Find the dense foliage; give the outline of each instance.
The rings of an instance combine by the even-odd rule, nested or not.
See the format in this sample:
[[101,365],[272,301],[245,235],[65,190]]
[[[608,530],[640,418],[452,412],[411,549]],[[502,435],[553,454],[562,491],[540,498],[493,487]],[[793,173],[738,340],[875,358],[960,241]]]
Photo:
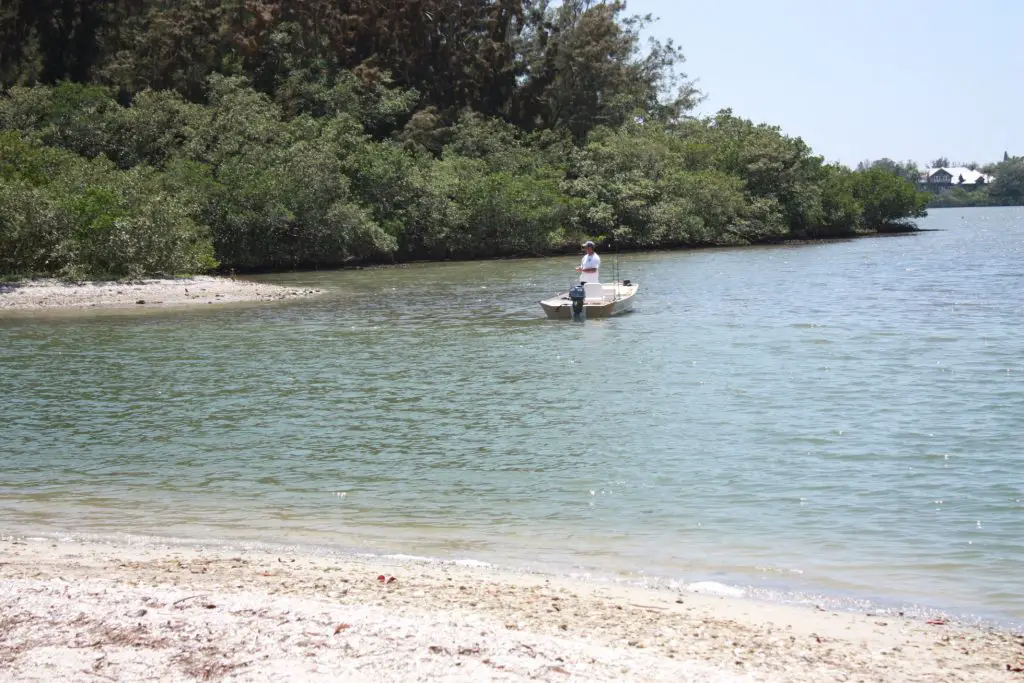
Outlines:
[[992,172],[995,176],[995,180],[990,188],[987,188],[989,196],[996,202],[1006,205],[1024,205],[1024,157],[1006,157],[1004,161],[992,167]]
[[171,4],[149,0],[23,0],[0,5],[0,274],[134,277],[142,274],[194,272],[213,268],[262,269],[333,266],[354,262],[552,253],[590,237],[619,248],[736,245],[785,239],[839,236],[884,229],[923,214],[923,196],[891,174],[826,165],[803,141],[724,112],[703,119],[688,116],[699,95],[676,70],[683,57],[672,44],[639,45],[645,19],[626,16],[624,3],[571,0],[552,7],[544,0],[422,0],[418,2],[191,0]]

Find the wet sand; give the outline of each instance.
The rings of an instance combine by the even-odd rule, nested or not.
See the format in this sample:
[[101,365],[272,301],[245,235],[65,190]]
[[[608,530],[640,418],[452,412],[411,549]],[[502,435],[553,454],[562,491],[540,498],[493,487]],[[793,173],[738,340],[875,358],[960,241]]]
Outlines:
[[131,308],[207,305],[242,302],[275,301],[308,297],[318,294],[317,290],[281,286],[227,277],[198,276],[178,279],[151,279],[136,281],[70,283],[49,279],[0,284],[0,310],[80,309],[97,308]]
[[882,681],[975,682],[1024,680],[1013,668],[1024,666],[1024,639],[1013,634],[903,618],[846,613],[698,594],[685,589],[644,589],[473,566],[396,559],[139,544],[89,543],[6,537],[0,540],[0,680],[265,681],[698,681]]

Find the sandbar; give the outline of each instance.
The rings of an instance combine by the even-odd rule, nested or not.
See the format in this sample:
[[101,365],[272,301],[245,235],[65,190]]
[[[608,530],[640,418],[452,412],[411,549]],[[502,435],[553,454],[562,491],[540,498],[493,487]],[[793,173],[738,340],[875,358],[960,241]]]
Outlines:
[[29,280],[17,283],[0,284],[0,310],[82,309],[95,308],[137,308],[206,305],[246,302],[267,302],[310,297],[319,294],[320,290],[284,286],[231,277],[211,276],[195,276],[185,278],[126,281],[104,281],[73,283],[52,279]]

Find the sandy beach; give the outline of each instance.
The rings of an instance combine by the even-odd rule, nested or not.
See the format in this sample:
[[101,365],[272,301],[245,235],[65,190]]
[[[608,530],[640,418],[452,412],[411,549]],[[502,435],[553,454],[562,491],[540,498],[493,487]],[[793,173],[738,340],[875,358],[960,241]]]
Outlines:
[[1024,638],[1011,634],[889,616],[843,613],[694,593],[686,588],[656,590],[471,566],[391,558],[335,556],[146,544],[118,544],[7,537],[0,540],[0,681],[190,681],[194,680],[281,681],[734,681],[1024,681],[1014,669],[1024,666]]
[[309,297],[318,294],[318,290],[287,287],[227,277],[198,276],[178,279],[150,279],[138,281],[69,283],[51,279],[34,280],[17,283],[0,284],[0,310],[78,309],[93,308],[133,308],[208,305],[243,302],[272,301]]

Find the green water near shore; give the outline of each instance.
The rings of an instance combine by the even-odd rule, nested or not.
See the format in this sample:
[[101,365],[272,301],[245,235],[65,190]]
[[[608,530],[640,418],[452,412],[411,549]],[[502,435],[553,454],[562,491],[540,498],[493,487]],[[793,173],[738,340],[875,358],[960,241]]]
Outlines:
[[1020,469],[1024,427],[1024,209],[935,210],[921,225],[939,232],[811,245],[627,255],[619,259],[621,275],[642,283],[634,314],[578,324],[545,320],[537,301],[569,283],[575,258],[429,264],[369,270],[265,276],[266,281],[326,289],[319,299],[279,304],[74,316],[46,313],[0,318],[0,531],[122,533],[294,543],[690,581],[706,580],[929,606],[1012,621],[1024,621],[1024,478]]

